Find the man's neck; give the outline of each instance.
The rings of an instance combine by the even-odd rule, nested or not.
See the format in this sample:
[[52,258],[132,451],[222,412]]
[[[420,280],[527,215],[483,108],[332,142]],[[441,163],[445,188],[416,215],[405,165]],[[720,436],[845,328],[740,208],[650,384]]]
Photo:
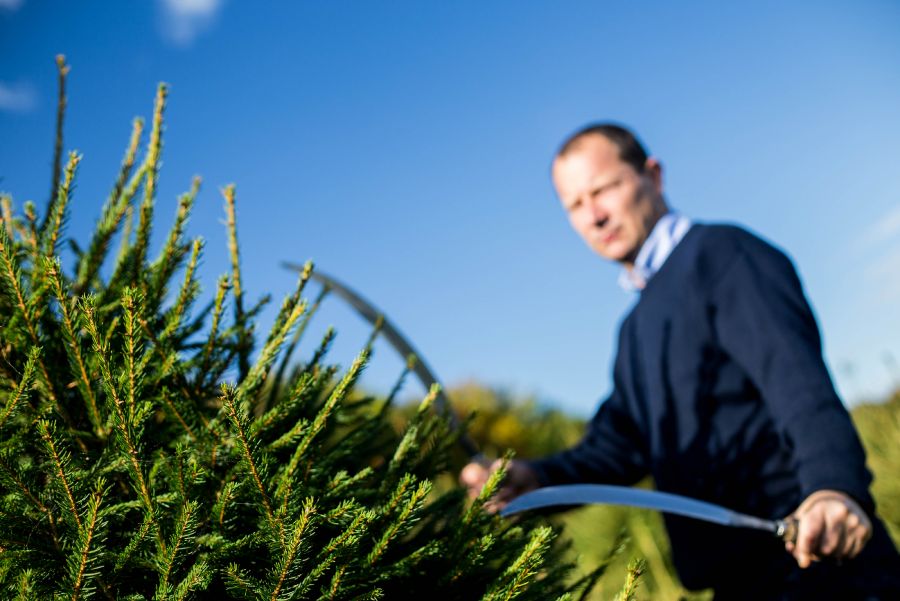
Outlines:
[[638,258],[645,245],[652,235],[653,231],[661,219],[666,215],[670,213],[670,209],[664,203],[658,210],[653,213],[647,225],[645,238],[641,242],[639,246],[629,255],[619,262],[622,267],[628,272],[632,272],[636,264]]
[[668,211],[660,215],[635,257],[629,260],[620,262],[625,269],[619,279],[620,286],[629,291],[637,291],[642,290],[661,267],[675,247],[691,227],[691,221],[687,218],[676,213]]

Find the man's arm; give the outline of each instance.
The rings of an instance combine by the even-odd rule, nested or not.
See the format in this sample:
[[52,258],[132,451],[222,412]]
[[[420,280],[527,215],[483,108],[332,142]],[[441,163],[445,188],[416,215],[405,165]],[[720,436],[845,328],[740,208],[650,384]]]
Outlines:
[[[640,450],[643,446],[639,432],[627,411],[620,396],[615,391],[600,407],[588,426],[585,436],[576,446],[547,457],[531,460],[513,460],[508,464],[506,478],[488,508],[494,510],[502,509],[508,502],[517,496],[541,486],[593,481],[614,484],[633,484],[647,473],[646,459]],[[498,461],[490,466],[474,463],[467,465],[460,474],[460,481],[468,490],[469,496],[473,498],[478,495],[491,473],[501,465]]]
[[802,494],[805,499],[794,514],[800,521],[797,543],[788,547],[803,568],[820,557],[846,558],[855,557],[873,531],[868,515],[874,510],[874,503],[868,491],[871,477],[865,466],[864,452],[848,414],[837,396],[822,357],[819,332],[795,271],[787,257],[762,241],[748,236],[736,258],[716,283],[714,297],[716,330],[723,348],[742,366],[760,391],[778,426],[792,445]]
[[528,461],[529,467],[534,471],[541,486],[590,482],[600,482],[609,484],[632,485],[646,475],[649,469],[647,459],[643,451],[646,446],[643,436],[627,409],[626,403],[620,393],[621,387],[614,376],[614,391],[600,406],[588,426],[584,437],[576,446],[549,456]]

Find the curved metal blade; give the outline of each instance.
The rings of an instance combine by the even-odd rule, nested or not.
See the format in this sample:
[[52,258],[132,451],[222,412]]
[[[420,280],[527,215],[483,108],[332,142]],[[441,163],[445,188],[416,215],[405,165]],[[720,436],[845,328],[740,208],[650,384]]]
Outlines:
[[[412,354],[416,360],[411,368],[427,391],[435,384],[440,386],[435,402],[439,408],[447,414],[452,428],[458,430],[462,427],[457,416],[452,410],[443,388],[426,363],[423,357],[380,310],[358,293],[337,279],[314,268],[310,277],[332,290],[356,310],[361,317],[374,326],[381,320],[380,332],[397,352],[405,359]],[[469,457],[483,463],[483,457],[472,439],[464,431],[460,438],[460,444]],[[282,266],[295,271],[303,271],[303,266],[285,262]]]
[[529,510],[548,507],[593,504],[619,505],[651,509],[728,526],[744,527],[763,530],[778,534],[781,523],[736,512],[715,504],[675,494],[620,486],[589,484],[577,484],[541,488],[515,498],[500,512],[503,517]]

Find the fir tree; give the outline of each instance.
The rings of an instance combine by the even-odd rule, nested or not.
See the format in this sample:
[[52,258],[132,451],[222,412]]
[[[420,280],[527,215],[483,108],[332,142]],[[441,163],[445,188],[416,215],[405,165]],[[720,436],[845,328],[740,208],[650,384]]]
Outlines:
[[[232,272],[218,279],[212,302],[198,307],[201,290],[197,270],[204,249],[202,239],[186,239],[185,226],[201,184],[197,179],[178,201],[173,224],[158,255],[152,256],[149,242],[156,204],[167,88],[158,87],[146,150],[137,160],[145,123],[137,119],[121,165],[88,245],[77,247],[69,270],[59,258],[81,156],[74,152],[62,161],[62,131],[67,65],[58,57],[60,92],[53,189],[42,219],[31,202],[18,215],[9,196],[3,196],[0,233],[0,595],[25,599],[183,599],[187,598],[304,599],[454,598],[459,599],[551,599],[585,591],[594,578],[568,588],[564,579],[571,566],[563,563],[551,529],[530,521],[508,522],[481,510],[502,474],[496,474],[481,497],[469,504],[456,486],[435,490],[435,477],[448,471],[458,435],[432,407],[433,389],[399,434],[389,424],[385,404],[354,390],[371,352],[368,346],[344,373],[324,361],[334,333],[328,332],[309,363],[290,363],[290,355],[321,296],[310,305],[303,296],[313,266],[307,265],[291,295],[284,299],[270,332],[255,350],[254,326],[266,299],[251,305],[242,286],[236,230],[235,187],[224,188]],[[110,251],[114,238],[122,240],[117,254]]]

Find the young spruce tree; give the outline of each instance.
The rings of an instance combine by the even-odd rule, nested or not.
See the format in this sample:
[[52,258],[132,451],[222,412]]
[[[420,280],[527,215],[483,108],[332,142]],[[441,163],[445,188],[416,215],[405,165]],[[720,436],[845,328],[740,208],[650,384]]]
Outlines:
[[[399,435],[387,424],[386,403],[354,393],[354,385],[370,354],[367,347],[345,373],[323,362],[333,335],[328,333],[309,362],[290,367],[290,351],[313,310],[303,295],[312,267],[308,265],[264,340],[256,344],[253,326],[264,302],[248,304],[243,290],[236,233],[234,187],[224,188],[232,271],[218,280],[213,301],[198,309],[198,268],[204,242],[185,238],[185,225],[199,189],[199,179],[178,200],[174,223],[159,253],[152,257],[149,246],[157,193],[167,87],[158,87],[146,150],[138,161],[144,123],[137,118],[122,164],[89,244],[76,250],[70,270],[58,258],[81,155],[70,153],[63,166],[62,137],[67,66],[58,56],[60,90],[52,194],[42,217],[30,201],[15,213],[10,196],[3,196],[0,246],[0,597],[27,599],[382,599],[553,599],[585,594],[594,577],[574,586],[563,584],[567,570],[549,528],[529,522],[510,522],[482,511],[485,496],[469,505],[459,489],[436,492],[431,482],[447,469],[458,434],[432,408],[433,390]],[[116,255],[109,248],[115,237],[122,241]]]

